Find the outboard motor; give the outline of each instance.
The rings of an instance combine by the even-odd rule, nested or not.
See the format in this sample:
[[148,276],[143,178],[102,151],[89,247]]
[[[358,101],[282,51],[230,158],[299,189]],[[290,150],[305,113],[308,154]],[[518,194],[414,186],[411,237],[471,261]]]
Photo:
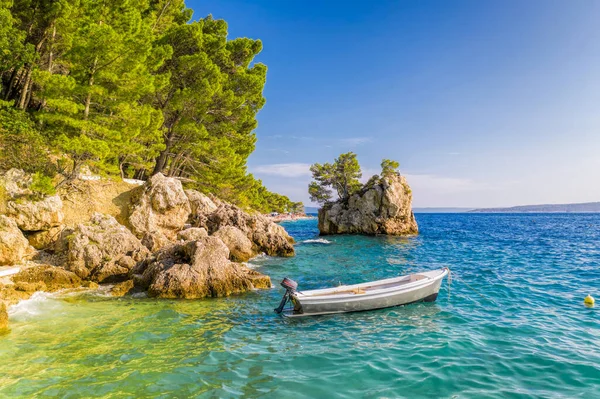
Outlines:
[[274,311],[279,314],[282,312],[285,305],[290,298],[293,293],[297,291],[298,283],[286,277],[285,277],[280,284],[286,291],[278,307]]

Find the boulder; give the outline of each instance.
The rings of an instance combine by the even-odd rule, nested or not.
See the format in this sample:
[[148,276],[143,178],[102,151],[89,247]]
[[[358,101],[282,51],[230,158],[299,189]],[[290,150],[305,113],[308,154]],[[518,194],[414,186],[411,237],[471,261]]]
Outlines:
[[11,265],[20,263],[32,257],[36,252],[19,229],[15,221],[3,215],[0,215],[0,265]]
[[187,241],[193,241],[208,237],[208,233],[205,228],[192,227],[184,230],[180,231],[177,236],[178,240]]
[[272,222],[263,215],[251,215],[243,211],[236,206],[225,202],[221,202],[216,210],[206,215],[204,219],[196,217],[196,220],[204,220],[201,226],[206,228],[211,235],[226,226],[232,226],[242,231],[252,243],[253,253],[259,253],[263,252],[272,256],[294,256],[293,238],[288,235],[284,228]]
[[325,206],[319,210],[319,218],[318,225],[321,235],[336,234],[359,234],[374,235],[378,234],[399,235],[412,235],[418,233],[418,227],[412,209],[412,192],[404,177],[396,172],[385,177],[375,177],[370,180],[361,191],[352,195],[348,198]]
[[238,262],[245,262],[256,255],[253,249],[253,245],[244,232],[233,226],[223,226],[212,235],[218,237],[228,248],[230,252],[230,260]]
[[145,234],[141,240],[142,244],[153,253],[163,247],[171,244],[171,240],[164,234],[160,231],[155,231],[153,232],[149,232]]
[[62,268],[48,265],[41,265],[22,270],[11,278],[14,283],[17,290],[31,293],[38,291],[54,292],[62,289],[77,288],[82,285],[82,280],[75,274]]
[[134,288],[134,281],[131,279],[115,284],[112,288],[110,292],[112,296],[114,296],[121,297],[130,293]]
[[41,250],[47,250],[54,251],[54,244],[60,239],[63,229],[62,225],[57,227],[53,227],[47,230],[36,231],[28,233],[26,237],[30,245],[36,249]]
[[253,282],[262,287],[267,285],[268,276],[264,276],[239,264],[229,261],[229,251],[226,245],[216,237],[208,237],[195,241],[191,241],[181,244],[175,244],[159,251],[146,261],[141,263],[132,270],[136,284],[148,291],[149,296],[164,298],[190,298],[220,297],[252,290],[256,288]]
[[0,334],[3,334],[8,332],[9,331],[8,320],[8,315],[6,306],[4,302],[0,301]]
[[215,211],[218,207],[213,200],[206,195],[197,191],[193,190],[185,190],[185,194],[186,194],[189,200],[191,208],[191,215],[192,223],[199,225],[203,225],[207,215]]
[[62,201],[58,195],[54,195],[38,200],[26,200],[22,198],[12,201],[7,201],[7,215],[14,219],[21,230],[28,231],[34,231],[47,230],[51,228],[59,226],[62,222],[64,218],[62,210],[63,205]]
[[148,250],[131,232],[121,225],[111,216],[95,213],[88,223],[78,225],[67,238],[68,244],[67,254],[68,258],[66,267],[83,279],[89,279],[96,282],[105,283],[126,280],[130,270],[139,262],[145,259],[149,254]]
[[160,232],[170,240],[175,240],[178,231],[181,230],[186,223],[190,215],[191,209],[190,203],[183,189],[180,181],[176,179],[166,177],[160,173],[151,177],[145,184],[133,200],[130,210],[129,222],[132,228],[133,233],[139,238],[143,238],[146,234]]
[[32,176],[22,170],[13,168],[7,171],[4,175],[0,176],[0,186],[2,186],[8,199],[14,199],[25,196],[29,196],[33,193],[29,188],[33,180]]

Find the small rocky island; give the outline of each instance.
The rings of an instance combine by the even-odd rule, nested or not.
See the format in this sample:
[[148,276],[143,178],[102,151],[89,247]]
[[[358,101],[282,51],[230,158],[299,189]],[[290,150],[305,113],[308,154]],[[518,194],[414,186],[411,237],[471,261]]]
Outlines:
[[[379,234],[394,235],[411,235],[418,234],[418,227],[412,209],[412,192],[405,178],[398,171],[398,162],[383,159],[381,176],[377,175],[370,178],[366,184],[361,185],[358,179],[362,176],[355,153],[341,154],[332,164],[316,164],[311,167],[314,180],[309,187],[309,192],[312,200],[323,204],[318,213],[318,227],[321,235],[342,234],[356,234],[375,235]],[[337,191],[337,200],[332,200],[331,187]]]
[[323,206],[318,213],[319,221],[318,226],[321,235],[340,234],[359,234],[374,235],[378,234],[397,235],[412,235],[418,233],[418,227],[412,209],[412,194],[404,176],[393,174],[388,176],[371,179],[361,190],[344,199]]
[[18,273],[0,278],[0,330],[7,327],[6,307],[27,298],[37,291],[50,292],[68,288],[98,288],[99,284],[110,284],[111,294],[118,296],[133,292],[147,292],[149,297],[166,298],[193,298],[220,297],[252,290],[271,287],[270,278],[241,264],[260,253],[286,257],[294,255],[294,241],[283,228],[262,215],[248,213],[236,206],[193,190],[184,190],[180,181],[157,173],[140,186],[107,180],[78,182],[76,187],[59,191],[56,195],[40,197],[31,192],[32,176],[13,168],[0,177],[0,271],[11,265]]

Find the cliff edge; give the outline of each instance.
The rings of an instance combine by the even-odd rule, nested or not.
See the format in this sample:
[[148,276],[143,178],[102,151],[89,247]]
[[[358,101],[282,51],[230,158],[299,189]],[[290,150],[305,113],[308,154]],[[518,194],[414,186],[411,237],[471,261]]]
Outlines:
[[412,192],[405,178],[398,173],[391,173],[384,177],[375,176],[370,179],[360,191],[352,195],[347,199],[328,204],[319,210],[318,217],[318,227],[321,235],[342,234],[357,234],[374,235],[378,234],[397,235],[411,235],[418,234],[418,227],[412,209]]

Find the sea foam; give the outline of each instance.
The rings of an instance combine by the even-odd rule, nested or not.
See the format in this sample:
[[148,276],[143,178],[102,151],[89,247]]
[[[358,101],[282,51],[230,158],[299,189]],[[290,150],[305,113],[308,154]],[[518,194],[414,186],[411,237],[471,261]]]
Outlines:
[[331,241],[328,240],[323,238],[318,238],[320,239],[309,239],[301,241],[301,243],[310,244],[331,244]]

